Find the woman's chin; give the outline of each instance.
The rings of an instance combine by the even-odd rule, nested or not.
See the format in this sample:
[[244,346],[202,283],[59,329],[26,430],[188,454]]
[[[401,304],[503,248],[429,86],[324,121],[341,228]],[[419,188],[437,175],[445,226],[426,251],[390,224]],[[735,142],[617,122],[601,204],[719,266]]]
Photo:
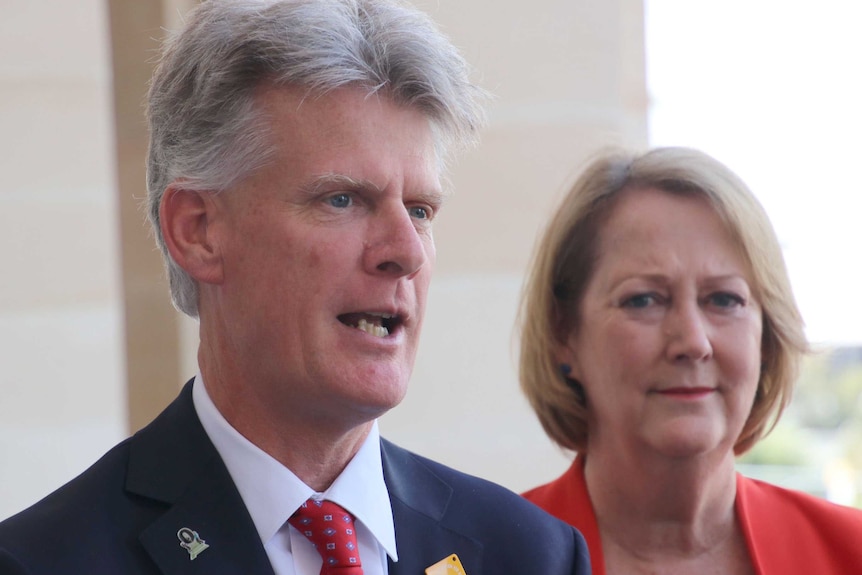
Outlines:
[[728,452],[732,451],[733,442],[717,429],[711,426],[697,425],[699,426],[676,426],[670,429],[665,429],[648,437],[646,442],[650,449],[664,457],[678,459],[698,457],[723,450]]

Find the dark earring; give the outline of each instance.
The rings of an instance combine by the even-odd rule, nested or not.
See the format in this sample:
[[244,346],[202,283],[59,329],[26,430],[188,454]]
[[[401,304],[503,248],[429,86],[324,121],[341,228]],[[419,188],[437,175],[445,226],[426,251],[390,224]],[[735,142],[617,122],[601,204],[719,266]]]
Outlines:
[[586,398],[585,391],[581,383],[570,377],[572,369],[569,364],[564,363],[560,365],[560,372],[568,387],[574,392],[577,402],[581,405],[586,406]]

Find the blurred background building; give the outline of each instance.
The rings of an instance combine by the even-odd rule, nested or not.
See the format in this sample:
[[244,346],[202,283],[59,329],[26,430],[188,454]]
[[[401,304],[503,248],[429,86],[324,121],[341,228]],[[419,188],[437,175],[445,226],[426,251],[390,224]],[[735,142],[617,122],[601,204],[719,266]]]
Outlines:
[[[862,53],[848,26],[859,24],[859,14],[847,14],[847,4],[829,0],[804,8],[771,1],[629,0],[415,0],[453,39],[476,70],[476,80],[495,95],[482,144],[453,167],[455,193],[436,223],[438,259],[420,352],[407,400],[380,421],[383,433],[402,445],[519,491],[557,476],[571,458],[547,441],[517,386],[514,326],[519,291],[537,232],[587,156],[605,145],[681,144],[698,146],[737,169],[761,197],[783,240],[799,298],[819,349],[840,351],[817,356],[803,379],[797,401],[775,434],[747,459],[747,471],[854,503],[862,458],[859,440],[862,313],[853,296],[860,282],[858,209],[847,202],[862,197],[853,170],[861,126],[855,54]],[[142,211],[146,141],[143,101],[159,38],[178,23],[195,0],[3,0],[0,21],[0,390],[0,519],[24,508],[85,469],[106,450],[151,419],[195,372],[196,325],[171,308],[162,267]],[[769,6],[763,15],[752,4]]]

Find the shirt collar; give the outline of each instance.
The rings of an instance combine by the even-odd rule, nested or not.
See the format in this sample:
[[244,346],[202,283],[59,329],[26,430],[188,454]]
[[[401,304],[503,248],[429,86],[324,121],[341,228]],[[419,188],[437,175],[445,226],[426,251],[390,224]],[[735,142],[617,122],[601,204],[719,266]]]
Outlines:
[[387,487],[384,480],[378,424],[375,420],[367,438],[356,454],[322,497],[337,503],[351,512],[357,520],[366,526],[393,561],[398,560],[395,538],[394,520]]
[[397,561],[394,521],[390,501],[383,474],[378,424],[374,422],[366,439],[356,454],[325,493],[317,493],[303,482],[290,470],[244,437],[226,421],[208,395],[201,374],[197,374],[193,387],[193,404],[204,429],[222,458],[242,498],[263,543],[269,541],[302,503],[313,497],[331,500],[346,508],[365,526],[393,560]]

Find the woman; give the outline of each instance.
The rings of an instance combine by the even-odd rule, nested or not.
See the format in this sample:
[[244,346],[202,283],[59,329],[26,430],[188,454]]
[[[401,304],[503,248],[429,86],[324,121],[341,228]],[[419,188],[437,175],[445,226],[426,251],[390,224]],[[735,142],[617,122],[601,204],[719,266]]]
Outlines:
[[802,321],[792,294],[779,243],[763,209],[742,181],[719,162],[695,150],[665,147],[642,155],[610,154],[593,161],[566,196],[539,245],[521,311],[522,339],[520,374],[522,386],[548,435],[558,444],[579,454],[570,469],[558,480],[525,493],[525,497],[581,530],[588,541],[595,575],[650,573],[795,574],[862,573],[862,512],[737,475],[734,458],[752,447],[774,424],[789,400],[800,358],[807,348]]

